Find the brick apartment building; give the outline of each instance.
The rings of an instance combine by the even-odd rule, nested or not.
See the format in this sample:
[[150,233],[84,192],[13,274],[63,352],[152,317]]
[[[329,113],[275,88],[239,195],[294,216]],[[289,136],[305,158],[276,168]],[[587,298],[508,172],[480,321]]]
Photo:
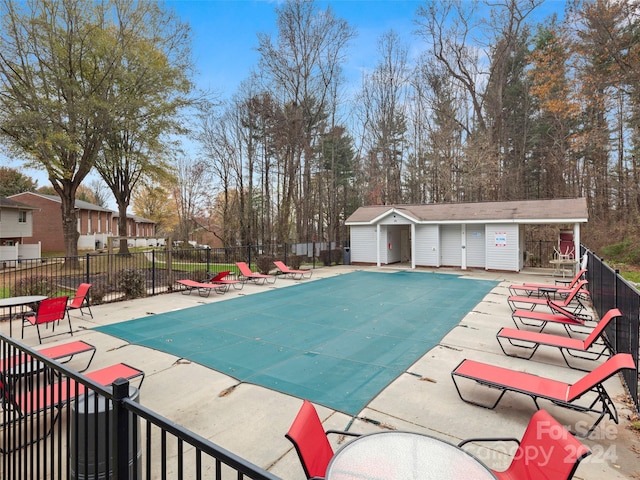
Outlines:
[[[9,197],[13,200],[27,204],[40,209],[33,212],[33,236],[24,239],[24,243],[36,243],[41,242],[43,252],[65,252],[62,222],[61,202],[60,197],[33,192],[24,192]],[[117,226],[118,214],[112,210],[76,199],[75,204],[78,220],[78,229],[80,236],[78,243],[78,250],[93,250],[105,247],[109,237],[118,237],[118,230]],[[150,238],[155,242],[155,222],[130,215],[127,220],[127,229],[126,236],[132,238],[135,244],[139,244],[138,240]]]

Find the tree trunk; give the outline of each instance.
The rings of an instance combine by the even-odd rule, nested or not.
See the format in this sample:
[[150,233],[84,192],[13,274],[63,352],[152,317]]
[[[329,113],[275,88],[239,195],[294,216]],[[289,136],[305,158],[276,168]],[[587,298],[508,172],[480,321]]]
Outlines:
[[65,190],[60,193],[61,203],[61,209],[65,250],[65,264],[71,268],[79,268],[78,253],[78,241],[80,234],[78,228],[77,213],[76,215],[74,194]]
[[126,212],[128,204],[118,200],[118,208],[119,216],[118,221],[119,237],[119,254],[127,255],[130,253],[128,248],[127,229],[127,216]]

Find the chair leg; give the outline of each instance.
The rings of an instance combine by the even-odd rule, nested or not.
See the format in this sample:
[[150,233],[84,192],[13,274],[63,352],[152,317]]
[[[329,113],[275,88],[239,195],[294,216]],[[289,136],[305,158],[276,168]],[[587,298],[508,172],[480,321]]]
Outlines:
[[67,314],[68,319],[69,327],[69,329],[70,335],[73,336],[73,334],[70,318]]

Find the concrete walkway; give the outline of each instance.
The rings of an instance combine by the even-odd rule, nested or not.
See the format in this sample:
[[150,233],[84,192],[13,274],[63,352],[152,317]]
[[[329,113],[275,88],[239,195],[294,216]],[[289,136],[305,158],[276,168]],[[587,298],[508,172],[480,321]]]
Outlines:
[[[246,285],[242,291],[231,290],[224,295],[211,294],[208,298],[177,293],[92,307],[95,319],[75,313],[72,317],[75,338],[86,340],[98,348],[91,371],[122,360],[144,370],[146,375],[140,396],[141,403],[162,415],[287,480],[304,479],[304,474],[292,445],[283,437],[301,404],[300,399],[249,384],[238,384],[235,379],[197,364],[190,363],[168,354],[131,344],[92,330],[93,327],[181,309],[263,291],[267,288],[285,288],[297,282],[280,278],[274,285],[264,286]],[[422,432],[456,443],[465,438],[483,436],[520,438],[535,408],[531,398],[509,393],[495,410],[488,410],[467,404],[459,398],[449,373],[466,357],[573,383],[584,374],[567,368],[557,351],[541,349],[531,361],[508,357],[502,353],[495,336],[500,327],[513,325],[507,300],[509,284],[527,282],[554,283],[548,275],[476,271],[451,271],[451,273],[500,282],[442,341],[393,382],[364,409],[356,420],[323,407],[317,407],[326,428],[345,429],[363,433],[392,429]],[[620,419],[619,426],[606,419],[585,443],[593,452],[580,465],[574,478],[593,480],[640,478],[640,435],[628,426],[633,411],[625,402],[625,392],[619,376],[607,380],[606,389],[615,400]],[[579,428],[585,415],[545,403],[544,407],[564,425]],[[497,469],[506,467],[510,458],[497,450],[473,451],[489,465]],[[346,266],[316,269],[308,282],[365,268]],[[28,328],[24,343],[33,347],[38,344],[35,329]],[[70,337],[59,337],[47,344],[65,343]],[[8,335],[8,325],[3,321],[0,331]]]

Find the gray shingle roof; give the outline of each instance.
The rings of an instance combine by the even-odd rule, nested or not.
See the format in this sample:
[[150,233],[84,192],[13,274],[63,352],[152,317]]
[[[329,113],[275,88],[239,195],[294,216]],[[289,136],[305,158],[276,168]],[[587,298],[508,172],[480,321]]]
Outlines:
[[586,223],[588,219],[587,203],[585,198],[573,198],[571,199],[532,200],[517,201],[410,205],[387,205],[367,206],[358,208],[346,221],[346,225],[374,224],[381,218],[392,212],[402,215],[417,223],[495,223],[501,222],[516,223]]
[[5,208],[21,209],[26,210],[24,209],[33,210],[38,210],[38,208],[19,202],[10,199],[5,197],[0,197],[0,207]]

